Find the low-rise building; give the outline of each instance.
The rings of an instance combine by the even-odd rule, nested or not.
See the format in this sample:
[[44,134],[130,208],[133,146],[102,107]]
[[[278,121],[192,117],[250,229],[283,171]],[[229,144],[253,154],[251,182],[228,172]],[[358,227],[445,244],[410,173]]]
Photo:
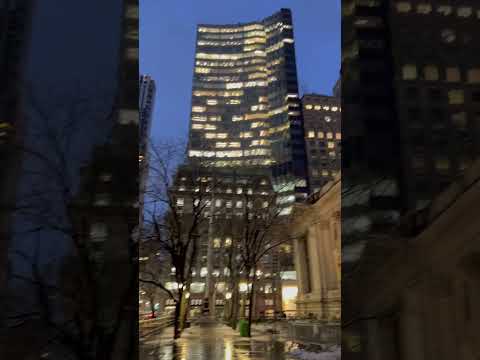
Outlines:
[[341,187],[340,175],[337,175],[334,180],[328,183],[318,192],[313,194],[305,203],[296,205],[293,213],[291,230],[294,241],[295,263],[298,284],[297,311],[299,316],[305,316],[314,317],[320,320],[339,320],[341,312],[341,270],[340,265],[341,254],[340,217]]

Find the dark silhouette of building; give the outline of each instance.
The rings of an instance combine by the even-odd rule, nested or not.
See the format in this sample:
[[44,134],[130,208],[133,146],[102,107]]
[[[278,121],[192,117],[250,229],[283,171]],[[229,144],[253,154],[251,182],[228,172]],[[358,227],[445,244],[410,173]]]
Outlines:
[[7,251],[11,235],[12,216],[15,205],[15,197],[20,168],[21,154],[19,147],[22,143],[22,139],[24,128],[24,115],[22,109],[22,102],[23,70],[28,50],[30,34],[32,5],[30,0],[19,1],[9,0],[0,3],[0,76],[2,83],[0,90],[0,160],[2,164],[2,171],[0,171],[0,299],[2,298],[3,288],[6,283],[7,257]]
[[[360,314],[358,287],[353,286],[367,279],[368,273],[353,270],[361,268],[377,271],[391,254],[397,251],[401,237],[396,235],[400,221],[404,216],[428,207],[432,199],[464,172],[478,155],[480,144],[478,114],[480,75],[479,46],[477,41],[480,15],[477,1],[466,1],[461,4],[411,1],[375,1],[349,0],[342,3],[342,164],[342,294],[343,298],[342,315],[345,331],[370,336],[368,321],[357,321],[364,316],[368,318],[371,314]],[[361,356],[344,352],[346,358]],[[395,317],[390,317],[387,321],[395,321]]]

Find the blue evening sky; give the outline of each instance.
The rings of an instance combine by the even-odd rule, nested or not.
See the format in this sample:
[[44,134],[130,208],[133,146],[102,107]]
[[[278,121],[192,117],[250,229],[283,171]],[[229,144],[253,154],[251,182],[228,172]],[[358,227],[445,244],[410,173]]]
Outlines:
[[140,73],[152,76],[157,84],[156,104],[153,119],[151,136],[155,139],[183,139],[187,135],[189,122],[195,46],[197,24],[224,24],[255,21],[268,16],[282,8],[291,8],[293,16],[299,86],[300,93],[312,93],[331,94],[334,85],[339,76],[340,66],[340,52],[341,31],[340,0],[151,0],[140,0]]

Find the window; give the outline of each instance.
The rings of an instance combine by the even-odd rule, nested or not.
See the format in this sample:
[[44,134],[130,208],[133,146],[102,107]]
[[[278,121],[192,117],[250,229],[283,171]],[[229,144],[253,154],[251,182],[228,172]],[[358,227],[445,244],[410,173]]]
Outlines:
[[324,119],[326,122],[331,122],[331,120],[332,120],[330,116],[325,116]]
[[471,16],[473,12],[471,7],[459,7],[457,10],[457,15],[460,17],[469,17]]
[[331,141],[330,140],[327,144],[327,146],[329,149],[333,149],[335,147],[335,143]]
[[336,133],[335,139],[336,138],[337,140],[341,140],[341,133]]
[[96,206],[107,206],[111,204],[110,194],[106,193],[100,193],[95,195],[95,199],[94,204]]
[[467,117],[465,112],[458,112],[460,113],[456,113],[452,114],[451,119],[452,119],[452,123],[456,128],[461,129],[466,129],[467,123]]
[[442,40],[447,43],[451,43],[455,41],[456,39],[456,35],[454,31],[450,29],[444,29],[441,33]]
[[200,106],[193,106],[192,108],[192,112],[194,112],[199,113],[204,112],[206,111],[206,107]]
[[333,137],[333,133],[331,132],[327,132],[326,136],[327,134],[327,139],[332,139]]
[[221,246],[221,242],[220,238],[214,238],[213,241],[213,247],[216,248],[220,248]]
[[429,65],[424,68],[424,72],[425,80],[432,81],[437,81],[439,78],[439,74],[437,66]]
[[415,65],[404,65],[402,69],[402,78],[405,80],[413,80],[417,78],[417,69]]
[[309,104],[305,106],[307,110],[311,110],[313,107],[313,106]]
[[447,171],[450,167],[450,162],[448,158],[444,157],[440,158],[435,159],[435,168],[440,171]]
[[451,14],[452,12],[452,7],[448,5],[442,5],[437,7],[437,12],[445,16],[447,16]]
[[227,200],[226,203],[226,208],[232,208],[232,201],[231,200]]
[[432,9],[432,6],[430,4],[424,3],[422,3],[417,5],[417,13],[423,14],[427,14],[431,13]]
[[230,247],[232,244],[232,238],[230,237],[226,237],[225,240],[225,247]]
[[315,132],[313,131],[308,131],[308,138],[314,138],[315,136]]
[[406,13],[410,11],[412,7],[410,3],[408,2],[398,2],[397,5],[397,11],[401,13]]
[[318,137],[319,139],[323,139],[324,137],[324,132],[320,131],[319,133],[318,131]]
[[449,82],[459,82],[461,77],[459,68],[454,67],[450,67],[446,69],[446,80]]
[[220,199],[216,199],[215,204],[216,207],[221,207],[222,205],[222,200]]
[[202,267],[200,271],[200,277],[206,277],[206,276],[208,273],[208,271],[206,267]]
[[480,83],[480,68],[474,68],[476,69],[472,69],[468,70],[467,75],[467,81],[470,83]]
[[243,189],[241,188],[237,188],[236,193],[238,194],[242,194],[243,193]]
[[180,207],[184,206],[184,199],[182,198],[178,198],[176,202],[177,206]]
[[90,227],[90,240],[93,242],[101,242],[105,241],[108,235],[108,228],[106,224],[104,223],[93,223]]
[[464,102],[464,91],[462,90],[452,90],[448,92],[449,104],[453,104],[454,105],[459,104],[463,104]]
[[243,202],[241,201],[237,201],[236,204],[236,208],[242,208],[243,206]]
[[424,169],[425,165],[425,159],[422,157],[418,156],[414,156],[412,160],[412,167],[417,170],[421,170]]

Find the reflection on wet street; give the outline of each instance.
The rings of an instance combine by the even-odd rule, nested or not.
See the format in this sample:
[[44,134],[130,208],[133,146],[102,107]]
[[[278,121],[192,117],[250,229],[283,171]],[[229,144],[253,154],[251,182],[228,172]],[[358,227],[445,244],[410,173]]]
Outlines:
[[272,335],[257,335],[252,338],[241,338],[228,327],[221,325],[205,325],[195,326],[185,331],[181,338],[175,342],[172,341],[172,334],[169,328],[159,335],[154,335],[141,342],[141,360],[249,360],[253,359],[264,360],[281,360],[294,359],[286,354],[288,350],[286,343],[272,339]]

